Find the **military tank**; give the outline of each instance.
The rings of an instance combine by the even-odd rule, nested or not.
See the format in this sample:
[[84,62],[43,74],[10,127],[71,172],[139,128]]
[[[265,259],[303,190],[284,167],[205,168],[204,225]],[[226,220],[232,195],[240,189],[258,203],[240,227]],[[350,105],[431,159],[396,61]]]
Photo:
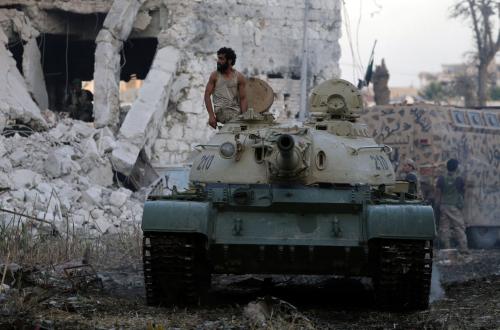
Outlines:
[[145,204],[142,225],[144,237],[143,256],[147,303],[152,305],[197,304],[203,301],[210,286],[210,274],[315,274],[371,277],[378,306],[400,309],[425,309],[428,305],[432,265],[432,243],[435,236],[435,226],[432,208],[408,193],[408,184],[397,181],[388,154],[391,150],[388,146],[376,144],[365,125],[356,121],[363,104],[359,91],[349,82],[337,79],[327,81],[314,88],[310,100],[310,119],[302,125],[278,125],[267,111],[272,103],[272,89],[262,80],[249,79],[249,110],[224,126],[205,144],[199,146],[190,171],[190,188],[182,192],[172,189],[172,194],[152,193]]

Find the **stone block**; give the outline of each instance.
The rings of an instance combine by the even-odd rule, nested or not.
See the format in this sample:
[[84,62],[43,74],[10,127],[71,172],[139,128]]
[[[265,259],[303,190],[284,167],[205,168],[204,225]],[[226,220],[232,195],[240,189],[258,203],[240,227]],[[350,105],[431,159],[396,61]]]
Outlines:
[[9,176],[5,173],[0,173],[0,188],[11,188],[12,184],[12,183]]
[[125,204],[130,195],[127,195],[126,193],[119,191],[113,191],[110,196],[110,200],[109,201],[111,205],[116,207],[119,208]]
[[88,189],[83,192],[81,198],[82,196],[83,201],[87,202],[91,207],[100,206],[102,206],[102,189],[99,187],[95,186]]
[[76,163],[71,158],[75,153],[73,148],[69,146],[65,146],[58,149],[50,151],[43,165],[45,173],[51,178],[57,178],[70,173],[73,171],[78,171],[81,167]]
[[30,170],[26,169],[17,169],[12,172],[11,176],[12,184],[12,188],[17,190],[26,189],[30,189],[35,187],[42,181],[41,175]]
[[90,171],[87,175],[91,183],[94,184],[99,185],[103,187],[110,187],[113,183],[113,173],[111,165],[109,162],[106,162],[102,164],[96,164]]
[[140,11],[137,15],[136,17],[133,25],[133,29],[142,31],[146,29],[149,25],[151,23],[152,17],[145,11]]
[[7,158],[0,157],[0,171],[2,171],[6,173],[10,173],[12,170],[12,165],[9,159]]
[[29,154],[22,149],[18,149],[13,152],[13,153],[9,155],[10,161],[11,159],[11,164],[15,167],[17,167],[22,165],[24,160],[28,158]]

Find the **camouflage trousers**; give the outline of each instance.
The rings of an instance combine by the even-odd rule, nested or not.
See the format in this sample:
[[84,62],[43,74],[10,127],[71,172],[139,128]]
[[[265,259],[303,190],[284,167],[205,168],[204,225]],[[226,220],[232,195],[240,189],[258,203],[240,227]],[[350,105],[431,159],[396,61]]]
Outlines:
[[228,122],[239,115],[240,115],[240,112],[236,110],[227,108],[223,108],[221,109],[217,109],[215,113],[217,121],[223,124],[227,123]]
[[441,205],[440,209],[440,213],[439,236],[441,240],[443,249],[447,249],[450,248],[450,240],[453,239],[458,243],[458,248],[461,250],[467,250],[467,240],[465,232],[465,224],[462,212],[459,208],[449,205]]

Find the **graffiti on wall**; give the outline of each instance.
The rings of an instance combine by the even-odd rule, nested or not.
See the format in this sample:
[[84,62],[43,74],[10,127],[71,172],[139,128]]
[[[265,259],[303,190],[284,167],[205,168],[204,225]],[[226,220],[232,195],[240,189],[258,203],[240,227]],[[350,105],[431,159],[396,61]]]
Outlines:
[[461,165],[461,174],[467,182],[466,211],[470,222],[479,221],[500,222],[499,213],[495,214],[495,210],[500,210],[500,111],[480,111],[476,109],[470,110],[459,108],[451,108],[422,104],[410,106],[402,105],[379,106],[368,109],[362,114],[361,118],[368,126],[377,142],[387,144],[393,148],[393,152],[389,158],[397,170],[402,159],[407,158],[412,158],[418,166],[421,180],[432,187],[438,175],[444,174],[446,161],[452,158],[458,159]]

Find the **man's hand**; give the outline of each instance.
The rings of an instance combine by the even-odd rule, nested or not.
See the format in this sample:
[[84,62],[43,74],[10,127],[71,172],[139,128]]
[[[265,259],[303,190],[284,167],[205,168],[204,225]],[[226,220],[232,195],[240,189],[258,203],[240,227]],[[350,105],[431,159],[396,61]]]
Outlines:
[[215,129],[217,126],[217,121],[215,115],[211,114],[209,114],[209,120],[208,122],[211,127]]

